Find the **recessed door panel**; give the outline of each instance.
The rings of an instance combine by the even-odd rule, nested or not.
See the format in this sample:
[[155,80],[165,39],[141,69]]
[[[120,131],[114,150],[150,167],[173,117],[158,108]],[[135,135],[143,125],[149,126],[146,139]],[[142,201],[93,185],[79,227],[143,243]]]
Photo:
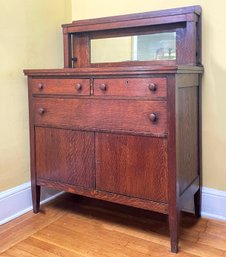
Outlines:
[[35,131],[36,139],[36,171],[39,178],[47,179],[59,182],[91,188],[94,186],[94,134],[91,132],[82,132],[70,130],[36,127]]
[[135,136],[98,133],[96,136],[96,189],[120,194],[135,197],[157,201],[167,202],[167,189],[168,185],[167,180],[167,139],[163,138],[155,138],[139,136]]

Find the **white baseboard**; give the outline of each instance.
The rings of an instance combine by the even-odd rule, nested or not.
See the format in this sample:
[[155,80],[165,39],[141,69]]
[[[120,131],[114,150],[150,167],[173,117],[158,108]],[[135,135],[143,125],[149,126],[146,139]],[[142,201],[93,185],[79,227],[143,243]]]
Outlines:
[[205,217],[222,220],[226,221],[226,191],[222,191],[210,188],[204,187],[203,186],[202,193],[202,216]]
[[[16,187],[0,193],[0,225],[6,223],[11,220],[16,218],[25,213],[31,210],[32,210],[31,188],[31,184],[30,183],[26,183]],[[42,204],[51,200],[62,194],[63,193],[55,190],[43,189],[41,195],[41,204]]]
[[[29,211],[32,209],[31,191],[31,187],[30,183],[26,183],[6,191],[0,193],[0,225],[1,225]],[[205,217],[217,219],[226,221],[226,192],[210,188],[203,187],[202,194],[202,216]],[[42,191],[41,204],[51,200],[62,194],[62,192],[57,191],[53,190],[45,189]],[[193,211],[188,209],[187,211]]]

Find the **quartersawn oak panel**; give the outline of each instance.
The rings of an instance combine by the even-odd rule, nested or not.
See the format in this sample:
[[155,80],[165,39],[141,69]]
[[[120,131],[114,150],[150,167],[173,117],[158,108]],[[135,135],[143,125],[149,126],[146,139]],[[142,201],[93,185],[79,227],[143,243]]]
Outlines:
[[198,167],[198,153],[199,149],[198,134],[198,90],[199,90],[197,86],[193,86],[191,87],[180,87],[178,90],[178,108],[177,106],[178,114],[178,126],[177,128],[178,134],[177,138],[178,142],[178,153],[177,151],[178,159],[178,175],[180,191],[181,195],[186,189],[194,180],[199,174]]
[[91,132],[81,132],[70,130],[47,128],[43,128],[35,127],[36,147],[36,171],[38,177],[70,184],[77,185],[90,188],[94,188],[94,134]]
[[155,138],[150,138],[139,136],[134,136],[110,134],[97,133],[95,138],[96,152],[96,186],[97,190],[101,190],[146,199],[163,202],[167,202],[168,198],[167,191],[168,186],[167,179],[167,155],[166,151],[167,145],[167,139]]
[[[141,96],[152,97],[167,97],[166,78],[103,78],[101,79],[94,79],[94,95],[107,96],[138,96],[143,97]],[[152,83],[156,86],[155,90],[150,90],[149,87]],[[101,87],[102,84],[106,85],[106,89],[104,91]]]
[[32,93],[35,94],[49,94],[60,95],[58,94],[67,95],[90,95],[90,80],[88,79],[74,79],[64,78],[60,79],[52,78],[51,79],[45,78],[38,78],[36,79],[32,79],[31,88],[32,86]]
[[[70,99],[40,98],[36,98],[34,101],[34,109],[35,125],[66,126],[70,128],[74,128],[96,130],[123,131],[132,131],[142,133],[142,132],[157,133],[167,133],[167,127],[166,122],[167,118],[166,109],[166,102],[164,101],[121,100],[89,99]],[[158,121],[152,122],[150,119],[150,113],[154,113],[158,116]]]

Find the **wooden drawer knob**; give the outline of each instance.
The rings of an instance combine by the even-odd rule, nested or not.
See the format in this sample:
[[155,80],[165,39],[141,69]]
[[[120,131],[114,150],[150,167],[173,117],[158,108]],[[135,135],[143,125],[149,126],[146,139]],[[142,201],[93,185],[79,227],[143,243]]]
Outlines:
[[39,108],[38,111],[39,114],[42,115],[47,111],[43,108]]
[[153,92],[157,90],[157,85],[153,83],[150,83],[149,86],[149,90]]
[[82,84],[78,83],[77,82],[76,87],[77,91],[81,91],[82,89]]
[[43,91],[44,85],[43,83],[39,83],[38,85],[38,89],[41,91],[42,89]]
[[107,89],[107,85],[106,84],[102,84],[101,83],[100,88],[102,91],[106,91]]
[[149,116],[149,117],[152,122],[156,122],[158,119],[158,118],[157,114],[153,113],[152,112]]

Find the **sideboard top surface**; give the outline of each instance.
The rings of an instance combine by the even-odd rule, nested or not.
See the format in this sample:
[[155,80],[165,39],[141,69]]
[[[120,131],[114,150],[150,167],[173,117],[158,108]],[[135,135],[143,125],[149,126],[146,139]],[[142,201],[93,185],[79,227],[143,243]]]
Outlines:
[[165,74],[188,73],[202,73],[203,71],[203,67],[201,66],[191,66],[187,65],[183,66],[181,65],[179,66],[145,66],[111,67],[102,67],[101,69],[97,68],[74,68],[52,69],[26,69],[24,70],[24,74],[28,76],[37,76],[42,75],[49,76],[60,75],[65,76],[63,75],[70,76],[80,76],[78,75],[85,76],[91,76],[106,75],[104,74],[111,75],[117,74],[126,75],[135,75],[140,74],[138,75],[153,74]]

